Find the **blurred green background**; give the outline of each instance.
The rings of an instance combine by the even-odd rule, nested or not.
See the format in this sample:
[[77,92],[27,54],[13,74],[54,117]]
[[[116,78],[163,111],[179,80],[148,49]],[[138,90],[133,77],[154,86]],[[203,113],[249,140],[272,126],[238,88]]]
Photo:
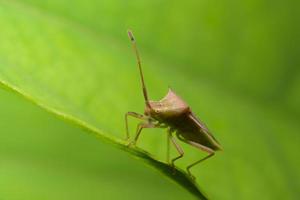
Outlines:
[[[225,150],[193,170],[202,189],[212,199],[298,199],[300,194],[299,148],[300,142],[300,80],[299,1],[271,1],[263,0],[241,1],[195,1],[160,1],[82,0],[53,0],[49,1],[27,0],[0,0],[0,79],[18,88],[33,97],[35,101],[72,115],[100,129],[106,133],[120,138],[124,138],[124,112],[129,111],[142,112],[143,106],[138,74],[126,32],[128,27],[134,31],[143,58],[145,77],[151,98],[158,99],[164,95],[169,85],[190,104],[194,111],[210,128]],[[0,137],[0,199],[185,199],[195,199],[191,194],[121,151],[99,141],[73,125],[59,119],[10,92],[1,90]],[[147,130],[138,144],[163,161],[165,155],[165,137],[163,130]],[[187,159],[177,162],[181,167],[205,155],[184,145]],[[132,120],[132,132],[135,125]]]

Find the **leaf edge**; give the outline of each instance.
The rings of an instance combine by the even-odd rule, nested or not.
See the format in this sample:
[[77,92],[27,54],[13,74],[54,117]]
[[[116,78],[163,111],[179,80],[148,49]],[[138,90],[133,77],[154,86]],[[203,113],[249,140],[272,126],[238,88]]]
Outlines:
[[176,166],[174,170],[170,165],[159,160],[154,157],[144,150],[136,146],[132,147],[127,147],[126,142],[115,137],[110,137],[102,132],[105,132],[76,117],[70,114],[65,113],[55,108],[48,106],[44,103],[40,102],[30,95],[23,91],[17,87],[2,80],[0,80],[0,88],[14,93],[20,96],[31,103],[38,107],[55,116],[63,120],[72,125],[74,125],[82,129],[88,133],[94,135],[98,139],[104,142],[112,145],[128,153],[135,159],[142,160],[145,165],[149,166],[164,175],[168,180],[177,184],[181,186],[192,194],[200,199],[204,200],[208,199],[204,193],[200,189],[196,182],[190,178],[188,174],[181,169]]

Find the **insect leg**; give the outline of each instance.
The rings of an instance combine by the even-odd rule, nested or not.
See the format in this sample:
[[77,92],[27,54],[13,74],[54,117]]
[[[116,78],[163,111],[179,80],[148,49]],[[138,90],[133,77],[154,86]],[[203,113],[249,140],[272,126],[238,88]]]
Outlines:
[[148,123],[142,122],[138,124],[135,137],[133,141],[129,143],[129,147],[131,145],[135,145],[143,128],[159,128],[163,127],[158,124],[154,124],[149,122]]
[[211,157],[216,153],[212,152],[209,154],[209,155],[195,162],[188,166],[187,167],[187,171],[190,176],[194,178],[190,171],[190,168],[194,166],[207,159]]
[[208,147],[202,145],[198,143],[191,141],[188,140],[184,138],[178,133],[176,133],[176,135],[178,138],[179,139],[184,142],[191,145],[192,146],[196,147],[197,148],[210,154],[214,152],[214,150],[213,150]]
[[176,157],[171,160],[171,164],[174,168],[175,167],[174,162],[179,159],[183,157],[184,153],[183,148],[182,150],[181,146],[178,145],[174,137],[172,135],[170,130],[169,132],[169,137],[171,141],[175,147],[177,151],[180,155]]
[[129,134],[128,123],[128,116],[134,117],[142,120],[146,120],[149,119],[145,116],[141,114],[133,112],[128,112],[125,114],[125,118],[126,132],[126,140],[130,139],[129,138]]
[[170,133],[171,135],[170,131],[168,131],[167,138],[167,158],[166,156],[167,163],[169,163],[170,151]]
[[181,136],[181,135],[177,133],[178,134],[176,134],[178,138],[182,141],[195,147],[199,149],[208,153],[209,153],[209,155],[193,163],[188,166],[187,167],[187,171],[190,176],[194,178],[195,177],[191,174],[190,169],[192,167],[207,159],[211,157],[215,154],[213,150],[198,143],[196,143],[192,141],[187,140],[182,137]]
[[190,141],[184,141],[187,143],[195,147],[208,153],[209,153],[209,155],[195,162],[188,166],[187,167],[187,171],[190,176],[193,177],[193,176],[190,171],[190,168],[194,166],[211,157],[215,154],[213,150],[200,144]]

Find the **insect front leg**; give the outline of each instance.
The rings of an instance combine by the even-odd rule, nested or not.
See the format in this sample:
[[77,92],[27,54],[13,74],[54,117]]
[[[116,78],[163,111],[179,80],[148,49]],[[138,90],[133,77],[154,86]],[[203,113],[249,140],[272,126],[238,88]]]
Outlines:
[[175,147],[177,151],[180,155],[176,157],[171,160],[171,165],[173,168],[174,170],[175,168],[175,166],[174,162],[179,159],[183,157],[184,153],[184,152],[180,145],[178,144],[177,143],[175,139],[172,135],[171,130],[169,130],[168,133],[170,141],[172,142]]
[[128,146],[133,145],[135,145],[139,137],[142,130],[142,129],[147,128],[162,128],[164,127],[159,124],[150,123],[152,122],[150,121],[146,122],[142,122],[138,124],[135,137],[133,141],[128,144]]
[[129,116],[139,119],[143,120],[147,120],[148,118],[148,117],[138,113],[134,112],[128,112],[125,114],[125,118],[126,132],[126,140],[128,140],[130,136],[129,135],[128,120],[128,116]]

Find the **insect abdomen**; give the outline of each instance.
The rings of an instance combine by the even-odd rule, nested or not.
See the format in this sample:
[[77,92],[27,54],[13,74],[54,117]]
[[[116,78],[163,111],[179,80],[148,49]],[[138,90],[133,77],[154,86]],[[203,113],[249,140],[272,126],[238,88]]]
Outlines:
[[188,141],[192,141],[196,143],[200,144],[213,150],[220,150],[221,148],[220,144],[218,143],[214,137],[210,134],[205,126],[199,121],[194,121],[196,120],[190,117],[191,113],[185,113],[173,119],[168,119],[168,123],[173,129],[177,130],[177,133],[182,136],[183,139]]

